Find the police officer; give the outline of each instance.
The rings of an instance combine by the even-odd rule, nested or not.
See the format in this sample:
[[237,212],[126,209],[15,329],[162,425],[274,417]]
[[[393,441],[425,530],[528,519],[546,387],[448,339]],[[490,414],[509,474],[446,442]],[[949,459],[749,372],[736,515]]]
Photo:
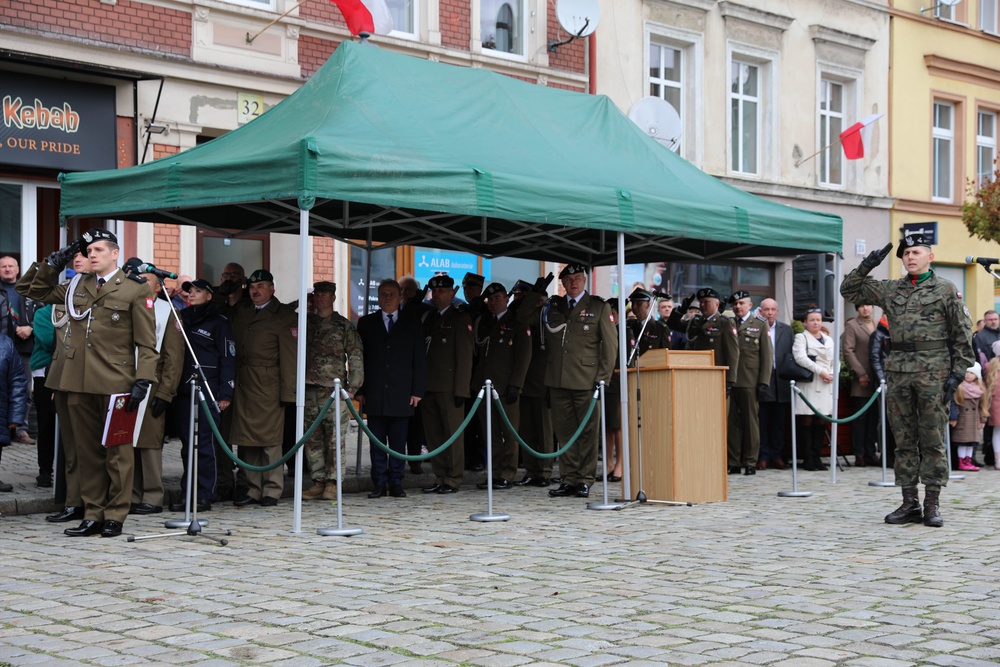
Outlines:
[[[726,377],[726,394],[728,398],[736,382],[740,351],[733,322],[720,312],[721,297],[714,288],[702,288],[695,294],[699,304],[699,311],[687,321],[688,350],[712,350],[714,354],[714,365],[719,366],[727,366]],[[676,309],[671,315],[670,322],[672,327],[680,317]],[[689,297],[682,302],[682,312],[687,310],[693,299]]]
[[[483,292],[487,312],[482,315],[478,331],[485,331],[485,337],[476,339],[479,359],[474,377],[473,387],[484,385],[486,380],[490,380],[515,431],[519,428],[519,401],[531,359],[531,338],[528,324],[517,322],[516,313],[508,308],[508,295],[502,283],[491,283]],[[509,433],[495,407],[492,407],[492,456],[494,489],[508,489],[512,487],[517,468],[519,446],[515,436]],[[487,436],[485,409],[485,399],[493,400],[488,395],[480,405],[479,421],[483,442]],[[486,482],[478,484],[478,488],[486,489]]]
[[[560,273],[560,279],[567,295],[546,298],[544,278],[539,280],[518,311],[518,318],[525,323],[539,317],[540,310],[548,350],[545,381],[550,393],[553,423],[557,441],[561,445],[569,441],[581,423],[591,402],[597,382],[610,382],[617,353],[617,333],[614,315],[608,302],[586,292],[587,268],[579,264],[568,264]],[[593,483],[597,457],[599,414],[595,410],[578,438],[559,460],[563,478],[560,488],[548,491],[554,497],[576,496],[586,498]]]
[[[470,393],[473,351],[472,321],[469,315],[452,305],[455,292],[453,277],[439,274],[428,281],[434,310],[426,312],[423,317],[426,340],[426,391],[421,407],[428,450],[434,450],[457,432],[464,418],[466,401]],[[450,494],[458,491],[464,474],[464,434],[460,434],[448,448],[432,459],[432,469],[436,482],[422,489],[424,493]]]
[[[70,318],[67,334],[56,341],[64,360],[59,375],[51,374],[45,385],[53,390],[67,392],[67,415],[76,445],[81,494],[85,509],[84,519],[78,527],[63,531],[69,536],[120,536],[129,509],[132,491],[134,450],[129,444],[107,448],[102,445],[104,425],[111,394],[120,393],[128,394],[125,410],[136,412],[156,377],[156,341],[153,298],[146,283],[138,276],[128,277],[117,267],[119,248],[116,236],[106,229],[96,228],[84,233],[78,241],[51,254],[45,263],[35,263],[18,283],[19,293],[45,303],[66,303]],[[87,255],[92,273],[82,274],[67,286],[58,284],[58,275],[78,249]]]
[[730,474],[739,474],[741,466],[745,475],[755,475],[760,444],[759,415],[758,397],[768,390],[773,363],[773,352],[768,336],[768,322],[758,314],[751,314],[752,300],[748,292],[741,290],[732,294],[728,301],[732,305],[739,349],[736,381],[732,391],[728,422],[728,470]]
[[[307,316],[307,338],[306,355],[310,362],[306,367],[305,423],[308,427],[316,420],[322,407],[333,392],[335,379],[340,379],[342,387],[352,399],[364,380],[364,364],[362,343],[354,324],[333,309],[336,296],[336,284],[328,280],[314,283],[313,293],[316,312]],[[302,498],[335,500],[337,491],[336,414],[332,408],[327,412],[323,422],[304,445],[312,486],[303,492]],[[342,446],[346,445],[350,414],[345,400],[341,402],[340,438]]]
[[[884,518],[887,523],[898,524],[913,522],[935,527],[944,525],[939,508],[939,490],[947,484],[948,468],[943,440],[952,396],[974,362],[971,333],[971,317],[952,283],[936,275],[930,266],[934,258],[929,239],[921,233],[902,237],[896,252],[908,274],[897,280],[877,280],[866,277],[891,252],[892,244],[872,252],[845,278],[840,290],[846,301],[880,306],[889,322],[890,352],[886,363],[887,381],[887,410],[896,440],[895,471],[896,485],[902,488],[903,503]],[[917,486],[921,480],[926,487],[922,513]]]

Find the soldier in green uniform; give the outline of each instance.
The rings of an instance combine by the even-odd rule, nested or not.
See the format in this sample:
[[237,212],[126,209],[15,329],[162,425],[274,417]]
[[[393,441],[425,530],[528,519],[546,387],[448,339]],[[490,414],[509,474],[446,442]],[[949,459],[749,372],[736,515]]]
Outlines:
[[[843,281],[840,292],[848,302],[872,304],[882,308],[888,321],[891,340],[886,364],[887,382],[886,407],[897,445],[894,465],[896,485],[902,487],[902,505],[884,518],[887,523],[898,524],[913,522],[935,527],[944,525],[939,508],[939,490],[947,484],[948,468],[943,440],[952,396],[965,377],[965,372],[974,362],[971,334],[971,318],[952,283],[936,275],[930,266],[934,257],[929,240],[921,234],[903,236],[896,252],[908,274],[897,280],[877,280],[866,277],[890,252],[892,243],[871,253]],[[925,487],[923,512],[918,497],[918,484],[922,481]]]
[[[334,380],[341,379],[341,385],[351,398],[363,382],[364,375],[362,343],[355,327],[350,321],[335,311],[333,307],[336,297],[336,286],[334,282],[322,281],[314,284],[313,292],[316,313],[307,315],[306,357],[309,361],[306,370],[304,422],[307,428],[315,421],[334,388]],[[313,485],[302,493],[303,499],[336,499],[336,482],[338,473],[336,465],[336,414],[333,408],[327,411],[323,422],[304,445],[309,472]],[[341,446],[346,443],[350,415],[346,402],[341,400]]]
[[728,465],[730,474],[739,474],[741,467],[745,475],[755,475],[760,443],[758,397],[768,389],[773,363],[773,352],[768,336],[768,323],[761,315],[751,314],[752,300],[748,292],[740,290],[730,296],[729,301],[733,308],[739,350],[736,381],[732,391],[728,420]]
[[[63,532],[71,536],[100,535],[105,538],[120,535],[129,510],[132,490],[134,451],[130,444],[111,447],[102,446],[104,424],[111,393],[129,394],[125,410],[136,411],[156,378],[156,340],[153,297],[144,281],[137,276],[128,278],[117,266],[119,251],[116,237],[108,230],[96,228],[84,233],[78,241],[51,254],[45,263],[35,263],[18,284],[19,293],[45,303],[66,303],[69,316],[68,330],[56,343],[63,360],[60,372],[49,375],[46,386],[58,392],[66,392],[67,415],[76,448],[81,494],[85,509],[82,524]],[[84,273],[67,285],[58,285],[58,274],[78,249],[87,255],[92,273]]]
[[[428,281],[434,310],[426,312],[423,317],[426,340],[426,389],[421,408],[428,450],[436,449],[454,434],[461,425],[465,415],[465,401],[469,398],[474,344],[470,316],[451,305],[455,293],[453,277],[439,274]],[[436,482],[422,489],[424,493],[452,494],[458,491],[464,475],[464,434],[460,434],[447,449],[432,459],[432,469]]]
[[[545,384],[549,388],[554,430],[559,446],[569,441],[582,421],[590,405],[596,385],[601,381],[608,383],[611,379],[618,350],[616,322],[610,305],[602,299],[586,292],[587,268],[579,264],[568,264],[559,274],[567,296],[546,297],[544,279],[539,280],[518,310],[518,320],[528,323],[540,316],[548,349],[546,364]],[[596,408],[580,436],[560,459],[562,482],[559,488],[548,491],[554,497],[575,496],[585,498],[589,496],[597,461],[599,414]]]
[[628,297],[635,318],[626,321],[626,327],[629,333],[629,345],[627,349],[631,358],[633,350],[638,345],[637,355],[641,355],[651,349],[669,348],[669,334],[665,323],[653,318],[646,322],[652,303],[652,294],[640,288],[636,288]]
[[[529,325],[517,321],[516,312],[508,309],[508,294],[501,283],[491,283],[483,292],[487,312],[481,316],[478,331],[485,331],[485,337],[476,339],[478,359],[472,387],[483,386],[486,380],[491,380],[494,389],[501,398],[503,408],[515,430],[519,429],[519,401],[531,359],[531,338]],[[512,487],[517,468],[519,446],[515,437],[509,433],[495,407],[491,404],[492,416],[493,489],[508,489]],[[483,442],[487,440],[485,399],[480,405],[479,421]],[[482,489],[486,488],[486,482],[477,485]]]
[[[740,351],[736,336],[736,329],[732,321],[720,312],[721,297],[714,288],[701,288],[694,296],[685,298],[680,309],[672,312],[668,321],[670,327],[677,330],[685,330],[688,338],[687,350],[713,350],[715,366],[728,366],[725,380],[727,398],[736,383]],[[699,311],[690,318],[685,326],[682,319],[682,313],[686,312],[695,298],[699,301]]]

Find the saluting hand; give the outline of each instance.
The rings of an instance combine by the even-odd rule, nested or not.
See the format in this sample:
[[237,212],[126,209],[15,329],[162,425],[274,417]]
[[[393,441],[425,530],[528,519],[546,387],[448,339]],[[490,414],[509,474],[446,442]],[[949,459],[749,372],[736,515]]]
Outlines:
[[873,269],[881,264],[888,255],[894,245],[890,242],[880,250],[874,250],[862,260],[861,267],[866,275]]

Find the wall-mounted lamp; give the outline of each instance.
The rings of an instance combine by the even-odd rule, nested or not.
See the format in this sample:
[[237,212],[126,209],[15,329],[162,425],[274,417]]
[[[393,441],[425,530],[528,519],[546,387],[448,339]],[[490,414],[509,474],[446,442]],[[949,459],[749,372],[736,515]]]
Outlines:
[[166,125],[156,124],[147,119],[145,123],[145,129],[148,134],[164,134],[168,132],[168,129]]

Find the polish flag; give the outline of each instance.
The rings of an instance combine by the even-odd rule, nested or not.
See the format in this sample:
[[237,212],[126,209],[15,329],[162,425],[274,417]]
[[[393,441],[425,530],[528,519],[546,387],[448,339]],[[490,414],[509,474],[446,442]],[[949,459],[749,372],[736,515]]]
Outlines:
[[872,114],[865,117],[860,121],[851,126],[842,132],[839,136],[844,152],[846,159],[851,160],[863,158],[865,153],[865,144],[871,142],[870,130],[862,132],[880,118],[884,114]]
[[385,0],[331,0],[340,10],[345,18],[348,28],[353,35],[358,35],[362,33],[373,34],[387,34],[393,30],[393,21],[388,7]]

